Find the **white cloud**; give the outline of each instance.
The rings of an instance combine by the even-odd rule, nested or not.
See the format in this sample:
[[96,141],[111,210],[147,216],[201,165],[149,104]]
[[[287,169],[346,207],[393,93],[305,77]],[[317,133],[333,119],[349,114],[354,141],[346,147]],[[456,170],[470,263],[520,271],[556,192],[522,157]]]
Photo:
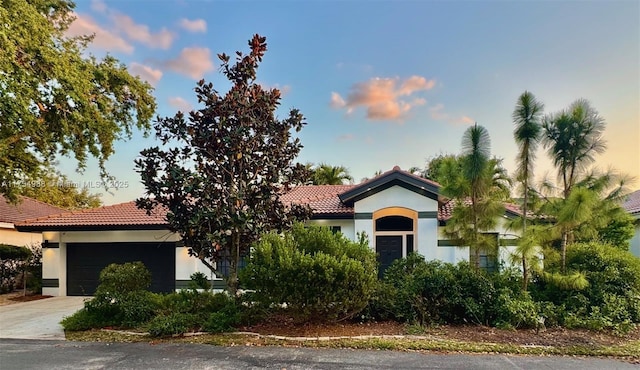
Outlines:
[[432,119],[440,121],[445,121],[452,124],[472,124],[475,122],[471,117],[465,115],[457,116],[453,116],[448,113],[444,112],[444,104],[439,103],[429,109],[430,115]]
[[156,85],[163,75],[163,73],[160,69],[156,69],[133,61],[130,65],[130,70],[132,74],[140,76],[144,80],[145,80],[154,86]]
[[167,49],[170,48],[175,38],[175,34],[163,27],[160,31],[155,32],[151,32],[147,25],[136,23],[132,18],[127,15],[115,12],[112,11],[111,19],[114,25],[119,32],[123,33],[131,40],[139,42],[151,48]]
[[193,106],[187,101],[184,98],[180,97],[169,97],[168,102],[170,105],[178,109],[183,112],[189,112],[193,110]]
[[133,45],[120,36],[102,27],[90,16],[83,14],[72,13],[76,18],[71,24],[66,32],[67,35],[72,37],[77,36],[82,36],[95,35],[91,46],[108,51],[123,52],[127,54],[133,53],[134,49]]
[[197,80],[201,79],[206,73],[214,70],[214,65],[211,59],[211,54],[209,48],[192,47],[190,48],[184,48],[176,58],[161,62],[164,66],[176,72],[187,76]]
[[185,18],[181,18],[179,22],[180,27],[190,32],[194,32],[195,33],[200,32],[204,33],[207,29],[207,24],[205,20],[203,19],[198,19],[190,20]]

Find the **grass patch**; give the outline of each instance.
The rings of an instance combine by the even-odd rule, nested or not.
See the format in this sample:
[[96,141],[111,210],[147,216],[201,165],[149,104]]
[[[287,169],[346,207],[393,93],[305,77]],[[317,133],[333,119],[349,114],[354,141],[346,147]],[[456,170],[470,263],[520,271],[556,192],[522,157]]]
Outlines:
[[581,345],[554,347],[550,346],[530,346],[498,343],[466,342],[453,340],[425,339],[393,339],[381,338],[359,339],[313,340],[304,341],[276,339],[240,334],[206,334],[191,336],[182,336],[159,339],[146,335],[104,330],[91,330],[82,332],[66,332],[67,339],[75,341],[120,342],[154,342],[195,343],[222,346],[283,346],[287,347],[340,348],[377,350],[416,351],[442,352],[449,353],[492,353],[526,355],[554,355],[611,357],[634,361],[640,361],[640,340],[633,340],[620,345],[603,346],[599,345]]

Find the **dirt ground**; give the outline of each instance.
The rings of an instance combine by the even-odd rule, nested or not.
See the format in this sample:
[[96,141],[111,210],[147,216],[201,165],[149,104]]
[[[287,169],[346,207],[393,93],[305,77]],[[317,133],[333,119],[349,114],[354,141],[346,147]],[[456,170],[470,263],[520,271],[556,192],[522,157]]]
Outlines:
[[34,294],[28,291],[26,297],[23,291],[17,291],[10,293],[4,294],[0,294],[0,306],[8,305],[17,303],[42,299],[49,298],[53,296],[46,295]]
[[606,345],[622,344],[630,340],[640,340],[640,328],[623,337],[610,334],[576,329],[570,330],[562,328],[550,328],[537,332],[533,330],[503,330],[495,328],[480,326],[455,326],[445,325],[425,329],[424,333],[407,332],[407,326],[395,322],[363,323],[342,323],[330,325],[324,324],[315,324],[295,325],[290,322],[274,320],[270,322],[252,326],[240,328],[241,331],[253,332],[265,335],[276,335],[302,337],[354,336],[373,335],[394,335],[411,334],[427,336],[440,339],[458,340],[468,342],[502,343],[507,344],[539,346]]

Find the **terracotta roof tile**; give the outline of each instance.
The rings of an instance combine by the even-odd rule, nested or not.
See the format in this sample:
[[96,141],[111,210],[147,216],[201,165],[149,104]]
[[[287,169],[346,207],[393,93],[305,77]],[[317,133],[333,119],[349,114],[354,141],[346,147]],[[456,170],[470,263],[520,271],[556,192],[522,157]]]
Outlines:
[[54,226],[110,226],[151,225],[166,225],[165,217],[166,212],[160,210],[151,215],[147,215],[146,211],[141,209],[137,208],[135,202],[130,202],[100,207],[86,210],[68,212],[51,216],[37,218],[23,221],[17,224],[23,226],[27,225],[31,227]]
[[280,197],[285,204],[308,204],[316,214],[334,214],[353,215],[353,208],[345,205],[339,200],[338,195],[354,187],[356,185],[306,185],[304,186],[297,186],[287,193]]
[[640,190],[636,190],[636,191],[632,193],[628,196],[623,204],[623,208],[632,214],[636,214],[640,213]]
[[29,219],[68,212],[65,210],[28,197],[21,197],[21,202],[16,205],[8,203],[7,199],[3,196],[0,195],[0,222],[11,223],[15,223]]

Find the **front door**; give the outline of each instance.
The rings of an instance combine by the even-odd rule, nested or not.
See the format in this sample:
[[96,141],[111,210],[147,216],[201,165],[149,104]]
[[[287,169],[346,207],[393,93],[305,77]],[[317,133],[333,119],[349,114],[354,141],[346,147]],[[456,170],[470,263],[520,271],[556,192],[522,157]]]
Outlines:
[[394,235],[392,236],[376,236],[376,249],[379,266],[378,274],[381,279],[385,271],[396,259],[401,259],[403,256],[403,235]]

